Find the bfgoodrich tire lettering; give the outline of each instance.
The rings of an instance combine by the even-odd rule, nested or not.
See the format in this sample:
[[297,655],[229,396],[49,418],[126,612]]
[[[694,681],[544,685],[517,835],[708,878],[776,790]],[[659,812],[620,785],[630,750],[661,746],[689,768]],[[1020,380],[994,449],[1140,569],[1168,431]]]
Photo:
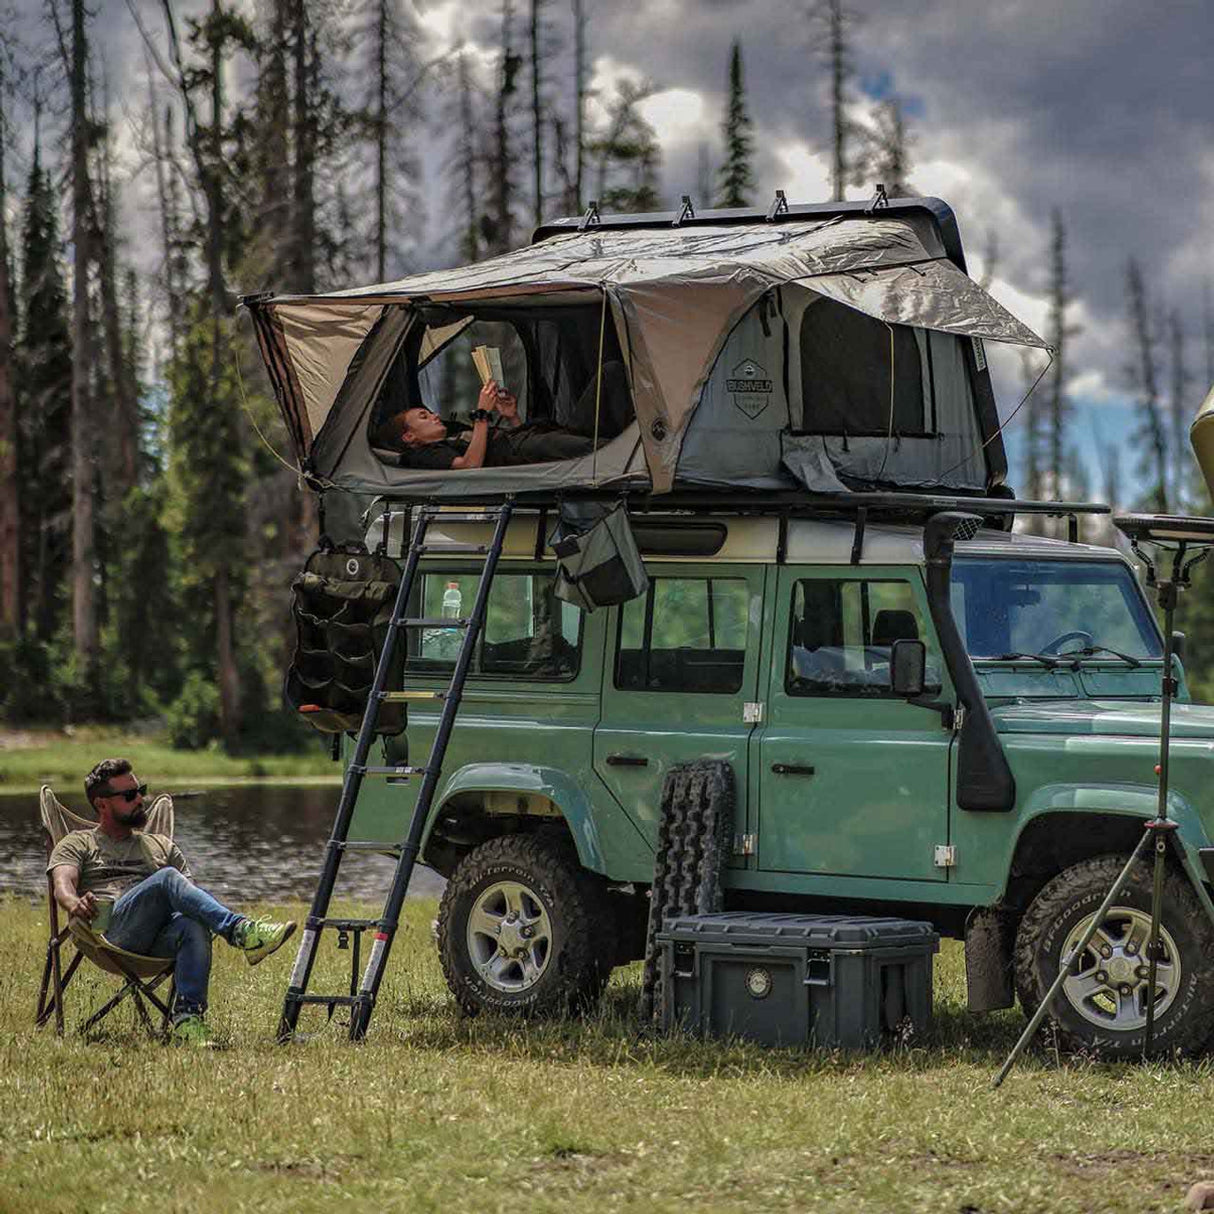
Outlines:
[[[583,1010],[595,1003],[609,975],[615,940],[600,938],[615,922],[605,909],[597,880],[580,868],[574,850],[562,841],[540,835],[510,835],[487,841],[460,860],[444,892],[437,921],[440,957],[447,984],[462,1009],[470,1015],[485,1011],[522,1015],[546,1014]],[[522,945],[521,952],[543,936],[534,953],[518,964],[494,970],[490,963],[498,960],[483,946],[494,914],[500,914],[505,935],[514,935],[516,922],[534,926],[536,934],[527,940],[509,940],[509,946]],[[516,915],[515,923],[505,923],[510,913]]]
[[[1137,864],[1105,921],[1107,931],[1080,960],[1079,974],[1060,991],[1049,1011],[1065,1044],[1071,1049],[1086,1049],[1110,1058],[1141,1056],[1145,1041],[1145,1017],[1135,1013],[1145,1007],[1145,985],[1138,967],[1147,961],[1141,937],[1151,912],[1152,863]],[[1165,878],[1161,921],[1170,968],[1158,984],[1153,1050],[1157,1054],[1194,1051],[1204,1045],[1214,1025],[1214,932],[1185,876],[1169,869]],[[1057,974],[1061,961],[1083,926],[1097,910],[1125,865],[1125,856],[1103,856],[1079,863],[1052,879],[1031,903],[1018,930],[1015,961],[1017,990],[1026,1013],[1032,1015]]]

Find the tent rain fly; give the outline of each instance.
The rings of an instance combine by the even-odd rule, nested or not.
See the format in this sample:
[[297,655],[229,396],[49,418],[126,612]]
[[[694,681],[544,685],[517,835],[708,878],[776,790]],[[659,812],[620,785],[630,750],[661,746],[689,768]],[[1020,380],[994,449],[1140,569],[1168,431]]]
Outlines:
[[[982,342],[989,340],[1043,348],[1047,344],[967,277],[941,231],[952,212],[931,199],[868,214],[854,209],[771,222],[703,219],[683,226],[632,223],[559,231],[523,249],[477,264],[321,296],[250,298],[258,340],[302,466],[315,485],[406,498],[465,498],[510,492],[635,486],[661,493],[685,486],[761,489],[806,486],[819,491],[895,487],[987,492],[1002,479],[1004,464]],[[632,418],[587,457],[542,464],[457,471],[409,468],[374,446],[375,422],[409,404],[432,403],[422,382],[449,386],[469,372],[463,347],[482,331],[503,335],[518,349],[511,381],[528,416],[586,429],[588,418],[572,416],[572,400],[609,357],[624,369]]]

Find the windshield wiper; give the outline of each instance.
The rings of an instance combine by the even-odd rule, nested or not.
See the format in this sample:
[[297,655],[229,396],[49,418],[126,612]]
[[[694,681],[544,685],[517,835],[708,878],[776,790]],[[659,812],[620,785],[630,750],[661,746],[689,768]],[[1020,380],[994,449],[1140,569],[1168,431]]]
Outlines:
[[1142,662],[1132,656],[1103,645],[1093,645],[1070,653],[1065,656],[1082,657],[1091,657],[1100,654],[1111,655],[1124,661],[1134,668],[1142,667]]
[[1049,655],[1036,653],[1012,652],[999,655],[997,660],[1003,661],[1018,660],[1034,660],[1040,663],[1048,669],[1064,668],[1073,670],[1077,668],[1077,663],[1066,656]]

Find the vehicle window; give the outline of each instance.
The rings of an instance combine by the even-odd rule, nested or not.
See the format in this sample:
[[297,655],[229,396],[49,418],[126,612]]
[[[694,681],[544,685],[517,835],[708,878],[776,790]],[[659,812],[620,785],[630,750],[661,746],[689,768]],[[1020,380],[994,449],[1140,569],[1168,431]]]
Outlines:
[[925,629],[911,584],[900,580],[804,579],[793,584],[786,678],[786,691],[796,696],[891,696],[890,657],[893,641],[901,639],[921,639],[929,643],[927,684],[939,684],[939,663],[930,650],[930,630]]
[[[496,574],[490,593],[485,624],[470,666],[470,675],[541,681],[562,681],[575,677],[579,668],[581,632],[581,609],[555,598],[553,577],[548,573],[503,574]],[[479,574],[427,573],[423,576],[418,615],[424,619],[465,618],[471,613],[480,579]],[[439,627],[410,631],[406,674],[451,674],[464,637],[463,629]]]
[[651,580],[647,594],[627,602],[620,610],[615,679],[617,689],[731,694],[741,690],[748,630],[749,592],[744,578],[658,578]]
[[1102,561],[981,559],[958,557],[952,569],[952,603],[959,629],[971,656],[994,658],[1010,653],[1066,653],[1091,645],[1108,647],[1137,658],[1159,658],[1162,654],[1160,637],[1139,588],[1130,570],[1118,562]]

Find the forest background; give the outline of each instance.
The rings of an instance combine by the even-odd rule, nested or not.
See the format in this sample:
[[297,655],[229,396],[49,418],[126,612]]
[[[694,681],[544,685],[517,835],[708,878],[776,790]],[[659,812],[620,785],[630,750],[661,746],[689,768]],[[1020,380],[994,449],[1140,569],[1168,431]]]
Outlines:
[[[718,41],[716,76],[701,92],[716,99],[717,128],[675,182],[665,170],[657,100],[681,91],[613,64],[612,20],[582,0],[502,0],[476,7],[444,4],[445,28],[410,0],[138,0],[104,1],[105,20],[83,0],[27,0],[21,10],[0,8],[0,719],[10,725],[162,721],[174,746],[249,752],[298,748],[314,737],[279,706],[278,684],[292,645],[286,587],[316,541],[316,505],[281,458],[289,448],[236,297],[262,288],[307,293],[396,277],[411,270],[476,260],[523,244],[542,218],[581,212],[593,196],[604,212],[661,210],[689,192],[699,205],[763,205],[781,185],[757,136],[747,81],[745,22],[735,21]],[[1119,506],[1208,513],[1210,506],[1187,446],[1187,426],[1214,374],[1214,322],[1207,279],[1188,273],[1184,295],[1165,299],[1136,247],[1117,247],[1119,389],[1135,420],[1123,437],[1077,421],[1077,400],[1100,374],[1084,362],[1095,297],[1107,307],[1107,277],[1088,285],[1075,273],[1068,216],[1060,205],[1049,212],[1047,244],[1031,282],[1005,274],[999,216],[961,214],[977,277],[1013,308],[1032,296],[1055,359],[1012,422],[1013,484],[1026,497],[1096,498]],[[917,194],[916,147],[931,142],[925,106],[881,69],[876,5],[859,0],[788,1],[784,32],[802,52],[795,90],[814,96],[801,130],[831,198],[864,197],[879,180],[891,196]],[[1214,699],[1214,595],[1201,583],[1184,605],[1188,672],[1198,698]],[[1005,416],[1043,369],[1003,359]],[[138,51],[112,63],[113,22],[130,26]]]

